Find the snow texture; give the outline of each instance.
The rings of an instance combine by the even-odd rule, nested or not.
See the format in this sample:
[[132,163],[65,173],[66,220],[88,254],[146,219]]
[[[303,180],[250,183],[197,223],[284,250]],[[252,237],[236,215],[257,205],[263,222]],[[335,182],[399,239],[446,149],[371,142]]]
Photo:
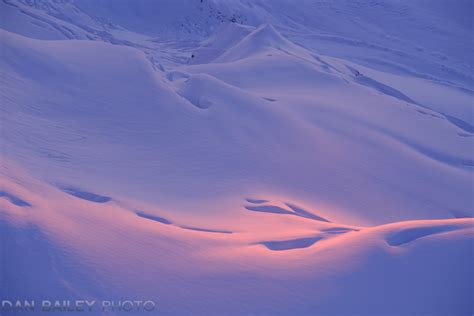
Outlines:
[[[472,24],[473,2],[469,0],[398,1],[380,0],[225,0],[117,0],[0,0],[0,300],[34,299],[155,300],[158,315],[473,315],[473,269],[474,207],[473,194],[474,141]],[[2,311],[1,315],[23,315],[14,311]]]

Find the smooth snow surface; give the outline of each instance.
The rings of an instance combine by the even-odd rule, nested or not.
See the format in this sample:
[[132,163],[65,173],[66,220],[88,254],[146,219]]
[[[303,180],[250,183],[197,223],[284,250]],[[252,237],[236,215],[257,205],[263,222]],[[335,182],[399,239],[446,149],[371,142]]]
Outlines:
[[[365,1],[203,0],[49,0],[0,0],[0,158],[0,300],[36,299],[155,300],[157,315],[473,315],[473,269],[474,208],[473,193],[474,141],[472,33],[473,2],[466,0]],[[3,311],[1,315],[23,315],[18,311]],[[110,315],[131,313],[108,311]]]

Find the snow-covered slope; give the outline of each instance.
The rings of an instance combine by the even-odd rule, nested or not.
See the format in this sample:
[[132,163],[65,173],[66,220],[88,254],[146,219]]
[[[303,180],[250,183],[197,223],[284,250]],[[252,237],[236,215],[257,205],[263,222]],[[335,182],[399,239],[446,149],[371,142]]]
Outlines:
[[[211,314],[242,315],[304,315],[391,314],[468,315],[472,309],[472,239],[474,235],[472,218],[400,222],[374,227],[354,227],[312,216],[295,205],[251,200],[242,202],[248,214],[238,220],[184,217],[155,207],[133,204],[72,190],[65,193],[50,185],[27,176],[13,164],[5,161],[2,170],[1,226],[2,250],[9,257],[2,261],[2,297],[9,300],[25,297],[39,301],[45,298],[87,299],[92,300],[154,299],[161,315],[207,315]],[[97,306],[94,314],[103,314]]]
[[204,38],[214,33],[230,22],[256,27],[266,23],[272,24],[278,31],[295,42],[319,53],[342,58],[385,71],[424,78],[432,81],[473,91],[472,80],[473,65],[472,52],[472,17],[474,6],[471,0],[432,0],[392,1],[340,0],[336,1],[318,0],[299,0],[297,4],[287,0],[241,0],[229,1],[207,0],[168,0],[157,1],[143,0],[122,0],[118,2],[103,0],[1,0],[1,28],[31,37],[44,39],[85,38],[129,45],[139,44],[140,48],[156,47],[156,42],[147,40],[146,36],[174,42],[185,38],[187,43]]
[[[302,1],[297,5],[288,1],[119,1],[19,1],[3,0],[0,27],[1,135],[0,209],[1,241],[0,298],[15,299],[154,299],[162,315],[407,315],[411,314],[468,315],[472,313],[473,178],[472,66],[468,36],[472,28],[463,8],[472,8],[470,2],[458,1],[452,8],[442,0],[431,6],[422,1],[399,3],[388,1]],[[443,32],[437,32],[441,20],[444,24]]]

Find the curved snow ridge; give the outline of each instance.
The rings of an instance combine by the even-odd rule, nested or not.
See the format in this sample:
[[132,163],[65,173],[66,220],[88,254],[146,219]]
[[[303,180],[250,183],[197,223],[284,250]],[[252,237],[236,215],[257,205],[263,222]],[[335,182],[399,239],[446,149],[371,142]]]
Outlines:
[[274,251],[278,251],[299,250],[305,248],[309,248],[316,244],[319,245],[319,242],[337,238],[348,233],[359,232],[364,228],[346,227],[341,227],[328,225],[327,228],[320,228],[316,233],[311,236],[305,236],[293,238],[281,238],[270,240],[260,241],[255,244],[264,245],[268,250]]
[[271,202],[269,200],[259,199],[246,198],[245,200],[252,205],[248,205],[244,206],[246,210],[257,212],[277,214],[281,214],[292,215],[323,222],[330,222],[330,220],[306,210],[303,208],[292,203],[286,202],[285,201],[284,206],[280,206],[272,204],[267,204]]
[[230,62],[262,54],[268,53],[274,50],[299,57],[303,57],[307,59],[312,59],[311,54],[301,47],[293,43],[280,34],[272,25],[267,23],[262,25],[252,32],[243,38],[240,42],[229,49],[220,56],[215,59],[215,63]]
[[60,187],[60,189],[66,193],[81,199],[92,202],[99,203],[106,203],[112,200],[112,198],[107,196],[101,195],[83,190],[78,188],[69,186],[64,186],[66,187]]
[[321,237],[308,237],[304,238],[300,238],[288,240],[274,241],[263,241],[259,243],[263,245],[270,250],[277,251],[291,250],[296,249],[309,247],[313,245],[317,242],[323,238]]
[[141,211],[135,211],[135,214],[140,217],[157,222],[167,225],[173,224],[173,222],[163,217],[159,216],[158,216]]
[[[461,232],[467,229],[474,233],[474,219],[464,219],[460,220],[449,220],[417,221],[406,223],[408,227],[404,227],[394,232],[387,234],[386,239],[387,243],[391,246],[403,246],[418,240],[451,232]],[[403,225],[401,222],[399,225]]]
[[200,110],[209,110],[216,106],[222,111],[226,111],[230,110],[236,115],[242,116],[241,119],[246,116],[255,118],[264,117],[268,120],[273,116],[278,115],[282,121],[285,118],[277,111],[265,106],[268,102],[250,92],[211,74],[205,73],[199,73],[185,74],[181,72],[171,74],[171,78],[179,77],[179,80],[173,79],[171,83],[175,88],[178,95],[185,99],[196,108]]
[[192,53],[192,57],[189,64],[206,64],[214,61],[234,46],[238,44],[241,40],[256,28],[235,23],[229,23],[211,37],[201,43],[202,46]]
[[28,202],[22,199],[15,195],[3,190],[0,190],[0,198],[3,198],[10,202],[10,203],[20,207],[32,206],[31,203]]
[[161,216],[150,214],[146,212],[140,211],[135,211],[135,214],[140,217],[149,220],[163,224],[168,225],[174,226],[182,229],[200,232],[208,233],[212,233],[231,234],[235,232],[233,232],[228,230],[224,230],[207,228],[198,227],[182,225],[178,225],[167,219]]
[[234,233],[232,231],[224,230],[213,229],[205,228],[194,227],[186,226],[178,226],[183,229],[195,231],[209,233],[215,233],[226,234],[230,234]]
[[249,198],[245,198],[246,202],[253,204],[261,204],[269,202],[268,200],[261,199]]
[[[337,226],[319,229],[318,233],[312,236],[305,236],[288,239],[283,238],[279,239],[261,241],[256,243],[265,246],[268,250],[277,251],[300,250],[303,248],[311,248],[317,251],[325,249],[344,247],[343,245],[358,240],[364,240],[364,243],[377,243],[381,240],[391,247],[405,247],[418,242],[430,239],[435,243],[437,239],[450,238],[447,234],[452,233],[457,235],[474,237],[474,219],[465,219],[425,220],[421,220],[402,222],[397,222],[379,226],[361,228]],[[329,239],[333,242],[328,243]]]

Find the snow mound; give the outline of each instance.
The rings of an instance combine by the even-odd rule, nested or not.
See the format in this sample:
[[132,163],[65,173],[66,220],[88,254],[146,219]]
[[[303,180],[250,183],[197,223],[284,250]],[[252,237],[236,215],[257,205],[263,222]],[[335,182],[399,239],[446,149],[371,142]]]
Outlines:
[[254,27],[242,25],[237,23],[229,23],[222,28],[215,34],[201,43],[201,47],[193,53],[194,57],[190,60],[190,64],[202,64],[211,62],[240,42],[241,40],[255,29]]
[[298,46],[285,38],[270,24],[263,24],[245,37],[238,43],[228,50],[215,60],[217,62],[229,62],[251,57],[254,56],[264,54],[271,54],[276,52],[294,55],[303,58],[311,59],[310,55],[301,47]]

